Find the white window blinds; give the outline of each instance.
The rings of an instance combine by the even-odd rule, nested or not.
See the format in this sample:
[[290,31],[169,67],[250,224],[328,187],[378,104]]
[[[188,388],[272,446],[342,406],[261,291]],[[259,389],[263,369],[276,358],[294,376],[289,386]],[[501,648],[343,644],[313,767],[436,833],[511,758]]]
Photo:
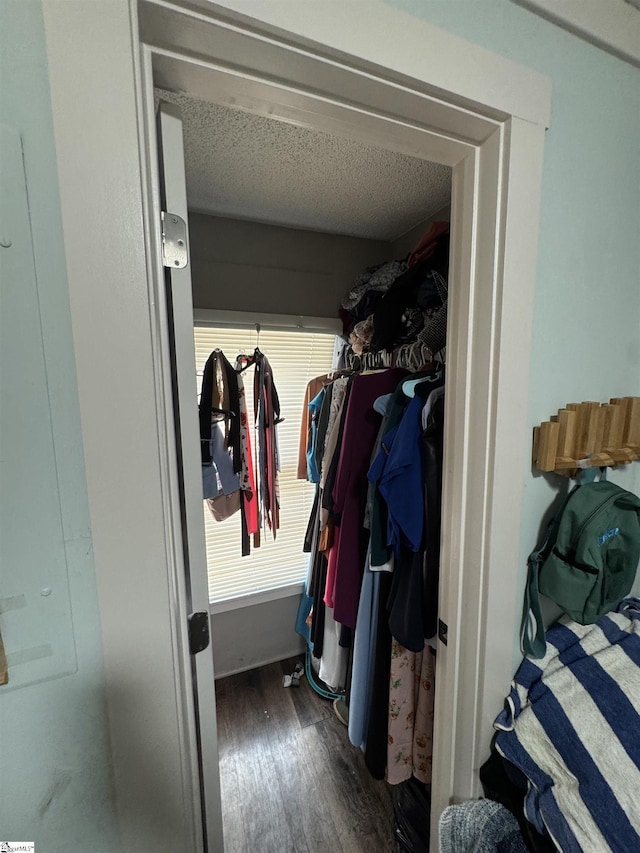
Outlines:
[[[296,478],[301,419],[306,385],[310,379],[328,372],[331,368],[334,350],[335,335],[315,332],[261,330],[258,344],[271,364],[280,401],[281,416],[286,420],[277,427],[281,459],[280,484],[280,525],[275,542],[270,531],[262,535],[262,545],[248,556],[241,557],[240,512],[221,522],[215,521],[203,502],[210,601],[216,603],[304,581],[309,557],[301,550],[314,496],[314,485]],[[256,345],[256,330],[197,326],[194,330],[198,394],[200,390],[204,365],[213,348],[220,348],[233,365],[239,352],[252,353]],[[249,416],[253,411],[253,367],[243,373]],[[255,454],[255,433],[251,435]]]

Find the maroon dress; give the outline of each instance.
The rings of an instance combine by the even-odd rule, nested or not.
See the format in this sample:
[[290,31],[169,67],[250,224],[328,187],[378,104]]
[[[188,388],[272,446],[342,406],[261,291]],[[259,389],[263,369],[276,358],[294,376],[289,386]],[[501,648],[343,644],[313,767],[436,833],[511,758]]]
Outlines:
[[333,596],[335,620],[351,628],[355,626],[369,533],[363,526],[368,484],[367,473],[381,418],[372,406],[378,397],[393,391],[407,372],[401,369],[390,369],[382,372],[354,376],[348,404],[336,478],[333,490],[334,512],[340,529],[336,544],[334,592]]

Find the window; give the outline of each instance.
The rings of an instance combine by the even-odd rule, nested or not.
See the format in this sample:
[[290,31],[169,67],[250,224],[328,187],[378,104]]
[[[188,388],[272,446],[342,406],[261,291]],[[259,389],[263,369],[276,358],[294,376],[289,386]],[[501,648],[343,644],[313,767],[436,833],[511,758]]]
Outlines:
[[[203,502],[210,602],[217,603],[302,582],[307,575],[308,555],[301,550],[314,496],[314,485],[297,478],[298,453],[303,402],[307,383],[312,378],[331,370],[336,336],[332,333],[296,331],[274,331],[262,329],[259,338],[259,345],[271,364],[280,401],[282,422],[277,428],[281,461],[280,482],[280,527],[274,542],[270,532],[263,534],[261,547],[252,551],[250,556],[241,557],[240,512],[222,522],[215,522],[207,506]],[[232,365],[240,352],[252,352],[256,345],[256,331],[251,328],[217,328],[210,326],[197,326],[194,330],[198,394],[205,362],[213,349],[221,348]],[[252,389],[253,368],[246,370],[245,386],[248,413],[253,411]],[[255,435],[251,436],[255,453]]]

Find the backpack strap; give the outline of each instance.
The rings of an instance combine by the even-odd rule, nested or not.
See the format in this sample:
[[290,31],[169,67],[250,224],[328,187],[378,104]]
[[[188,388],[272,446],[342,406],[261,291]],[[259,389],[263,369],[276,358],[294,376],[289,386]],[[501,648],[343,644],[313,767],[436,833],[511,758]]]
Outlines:
[[541,612],[539,597],[539,570],[544,559],[543,555],[549,543],[555,520],[554,518],[548,526],[545,538],[540,548],[529,554],[527,578],[525,588],[520,640],[523,653],[528,654],[537,659],[544,657],[546,650],[545,630]]
[[569,500],[581,486],[577,485],[567,495],[560,508],[555,514],[548,525],[541,545],[529,555],[527,578],[525,588],[520,637],[522,652],[538,659],[543,657],[546,653],[546,644],[544,623],[542,617],[539,596],[539,578],[540,568],[546,559],[555,542],[561,517]]
[[576,476],[575,479],[578,485],[586,485],[596,481],[596,477],[599,475],[599,480],[603,481],[607,479],[607,471],[606,467],[591,467],[581,469]]

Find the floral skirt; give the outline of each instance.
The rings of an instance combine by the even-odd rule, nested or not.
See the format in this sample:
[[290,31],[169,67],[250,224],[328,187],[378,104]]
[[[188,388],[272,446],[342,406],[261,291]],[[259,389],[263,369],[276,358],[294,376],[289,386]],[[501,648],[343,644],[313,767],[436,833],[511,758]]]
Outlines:
[[422,653],[410,652],[393,639],[390,678],[387,771],[387,781],[391,784],[398,784],[414,776],[425,784],[431,783],[432,769],[435,668],[435,651],[426,643]]

